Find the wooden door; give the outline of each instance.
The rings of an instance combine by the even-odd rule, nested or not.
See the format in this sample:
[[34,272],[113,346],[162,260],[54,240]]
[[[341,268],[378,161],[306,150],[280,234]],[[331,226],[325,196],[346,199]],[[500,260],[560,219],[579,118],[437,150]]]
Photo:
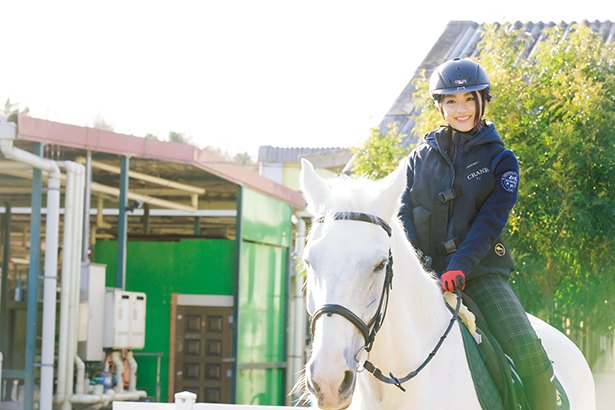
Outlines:
[[190,391],[197,394],[197,402],[230,403],[231,397],[231,385],[233,364],[232,349],[233,308],[226,306],[189,306],[175,305],[175,321],[170,325],[175,336],[172,356],[173,380],[173,392]]

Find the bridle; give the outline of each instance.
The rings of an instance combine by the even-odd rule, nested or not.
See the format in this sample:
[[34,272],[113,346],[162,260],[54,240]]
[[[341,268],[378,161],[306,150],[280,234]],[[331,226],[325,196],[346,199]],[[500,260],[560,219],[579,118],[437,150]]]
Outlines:
[[[344,306],[337,304],[325,304],[311,315],[310,320],[311,332],[314,336],[316,320],[324,314],[328,316],[335,314],[339,315],[353,324],[361,333],[365,341],[363,349],[369,353],[372,349],[376,334],[381,327],[386,314],[389,298],[389,292],[392,288],[393,270],[393,259],[390,247],[384,282],[377,311],[369,322],[365,323],[360,317]],[[384,383],[392,384],[405,391],[402,384],[416,376],[433,358],[450,332],[457,319],[461,303],[461,294],[457,291],[457,301],[455,310],[447,328],[437,343],[434,349],[429,353],[427,358],[414,370],[410,372],[405,376],[398,378],[389,372],[389,377],[383,375],[382,371],[373,365],[369,360],[365,361],[362,367]],[[357,212],[337,212],[332,215],[333,220],[345,220],[365,222],[377,225],[384,229],[388,236],[392,237],[392,230],[389,224],[378,216]],[[322,216],[316,219],[315,223],[323,223],[326,217]]]
[[[350,310],[343,306],[336,304],[325,304],[311,315],[311,331],[314,335],[316,320],[325,313],[328,316],[335,314],[339,315],[346,319],[356,326],[362,334],[365,341],[364,349],[369,352],[374,344],[375,337],[383,322],[388,304],[389,292],[392,287],[393,272],[392,268],[393,262],[391,251],[389,248],[389,253],[384,282],[377,311],[371,320],[367,323]],[[332,215],[334,220],[345,220],[360,221],[375,224],[383,228],[390,238],[392,234],[391,226],[378,216],[363,213],[353,212],[338,212]],[[324,217],[320,217],[314,221],[320,223],[324,222]]]

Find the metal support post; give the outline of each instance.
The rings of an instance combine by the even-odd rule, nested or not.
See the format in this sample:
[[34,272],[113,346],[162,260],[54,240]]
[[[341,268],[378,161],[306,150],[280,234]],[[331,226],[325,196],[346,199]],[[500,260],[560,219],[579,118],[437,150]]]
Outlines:
[[2,259],[0,286],[0,351],[4,351],[8,346],[9,341],[8,340],[8,300],[9,296],[8,289],[8,279],[10,255],[11,212],[12,212],[10,203],[6,202],[4,206],[5,208],[5,212],[2,217],[2,238],[1,240],[3,248]]
[[201,220],[200,216],[196,216],[194,219],[194,235],[200,235],[201,233],[201,225],[200,227]]
[[[33,167],[32,174],[31,216],[30,229],[30,258],[28,278],[27,297],[26,347],[25,352],[24,408],[26,410],[33,409],[34,387],[34,380],[35,376],[34,367],[34,360],[36,352],[36,344],[38,313],[38,283],[40,272],[40,249],[42,189],[42,170]],[[43,158],[43,144],[39,143],[35,143],[33,153]]]
[[84,204],[83,221],[83,231],[82,254],[81,261],[87,265],[90,261],[90,256],[89,252],[90,248],[90,219],[91,197],[91,181],[92,177],[91,168],[91,158],[92,154],[89,150],[86,157],[85,172]]
[[120,171],[120,185],[118,226],[117,255],[117,260],[116,287],[124,290],[126,285],[125,280],[126,257],[127,239],[127,215],[129,179],[129,157],[125,156],[121,158]]

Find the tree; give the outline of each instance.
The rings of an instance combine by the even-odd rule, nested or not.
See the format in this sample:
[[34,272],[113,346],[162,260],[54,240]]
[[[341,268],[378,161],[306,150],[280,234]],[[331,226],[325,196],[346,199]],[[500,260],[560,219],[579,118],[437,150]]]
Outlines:
[[406,147],[402,145],[404,134],[399,133],[394,122],[385,135],[376,128],[373,128],[369,137],[361,148],[353,148],[354,155],[355,153],[353,170],[355,174],[364,176],[368,178],[375,179],[381,178],[387,175],[395,169],[400,161],[408,155],[413,146]]
[[256,163],[248,152],[244,151],[245,152],[236,153],[233,157],[233,162],[234,162],[243,166],[253,168],[256,166]]
[[177,142],[191,145],[192,143],[192,138],[188,136],[187,136],[183,133],[176,132],[174,131],[170,131],[168,135],[168,141]]
[[3,115],[7,117],[7,121],[16,123],[19,115],[26,115],[29,113],[29,109],[27,106],[23,109],[20,109],[18,103],[11,103],[10,98],[7,98],[4,108]]
[[113,125],[109,123],[99,114],[98,114],[94,120],[92,126],[93,128],[108,131],[114,131],[114,129]]
[[[615,144],[615,43],[605,44],[601,37],[583,24],[576,24],[567,29],[556,26],[544,30],[546,38],[537,44],[528,58],[525,44],[533,44],[528,33],[503,26],[487,25],[478,47],[481,51],[478,61],[490,76],[493,100],[487,107],[486,118],[492,120],[508,146],[517,155],[520,165],[519,201],[511,213],[504,235],[511,248],[517,263],[518,272],[513,274],[513,286],[527,310],[545,319],[561,329],[568,326],[577,342],[589,330],[611,335],[615,327],[615,244],[613,233],[615,222]],[[438,113],[432,107],[427,80],[424,76],[415,82],[417,104],[423,108],[413,131],[417,135],[423,135],[441,123]],[[369,159],[375,165],[364,164],[378,171],[381,165],[391,161],[384,155]]]

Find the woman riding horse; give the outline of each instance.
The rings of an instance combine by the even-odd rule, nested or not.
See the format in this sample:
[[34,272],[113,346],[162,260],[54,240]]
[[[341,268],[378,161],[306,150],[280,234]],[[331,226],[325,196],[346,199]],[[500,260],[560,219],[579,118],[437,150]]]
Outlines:
[[[483,68],[472,60],[456,58],[437,67],[430,79],[430,92],[435,105],[446,125],[427,134],[424,140],[409,156],[407,172],[407,188],[403,195],[400,213],[408,239],[421,254],[425,267],[434,271],[441,278],[441,286],[444,291],[464,290],[480,308],[490,328],[503,349],[512,358],[525,387],[528,400],[534,410],[547,410],[557,408],[552,365],[521,304],[508,283],[509,276],[514,267],[509,251],[500,236],[513,206],[517,200],[519,176],[517,159],[511,150],[507,150],[493,123],[483,120],[485,104],[491,99],[489,78]],[[442,391],[447,391],[443,381]]]

